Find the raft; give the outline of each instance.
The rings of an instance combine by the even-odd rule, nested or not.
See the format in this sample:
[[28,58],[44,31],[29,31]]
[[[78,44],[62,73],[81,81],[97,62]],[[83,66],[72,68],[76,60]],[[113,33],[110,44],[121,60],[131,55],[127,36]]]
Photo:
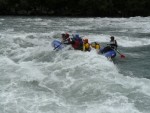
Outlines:
[[60,50],[64,48],[64,46],[59,40],[54,40],[51,44],[53,48],[54,46],[54,50]]
[[105,46],[104,48],[100,49],[100,51],[105,57],[109,58],[113,58],[117,55],[116,54],[115,50],[111,49],[107,49],[107,51]]

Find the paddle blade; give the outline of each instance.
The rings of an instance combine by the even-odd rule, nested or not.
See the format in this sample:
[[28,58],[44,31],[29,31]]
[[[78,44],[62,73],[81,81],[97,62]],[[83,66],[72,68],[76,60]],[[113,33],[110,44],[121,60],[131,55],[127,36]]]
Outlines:
[[121,58],[125,58],[125,55],[121,54],[120,56]]

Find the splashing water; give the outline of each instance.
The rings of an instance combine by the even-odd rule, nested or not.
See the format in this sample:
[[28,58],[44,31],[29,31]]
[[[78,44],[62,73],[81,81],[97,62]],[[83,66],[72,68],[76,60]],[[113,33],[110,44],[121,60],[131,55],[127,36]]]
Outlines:
[[[150,39],[147,37],[150,36],[148,31],[150,28],[147,24],[150,24],[150,20],[148,16],[147,18],[138,17],[126,19],[127,18],[47,18],[11,17],[0,17],[0,23],[3,27],[0,28],[0,84],[0,109],[1,113],[150,113],[150,91],[149,68],[149,57]],[[114,35],[119,43],[120,49],[127,56],[124,61],[117,57],[114,62],[115,63],[109,61],[103,56],[97,54],[94,49],[90,52],[86,52],[71,50],[54,51],[50,44],[55,38],[59,39],[62,31],[66,31],[72,33],[77,32],[85,37],[89,38],[90,42],[95,41],[102,43],[102,45],[109,41],[110,35]]]

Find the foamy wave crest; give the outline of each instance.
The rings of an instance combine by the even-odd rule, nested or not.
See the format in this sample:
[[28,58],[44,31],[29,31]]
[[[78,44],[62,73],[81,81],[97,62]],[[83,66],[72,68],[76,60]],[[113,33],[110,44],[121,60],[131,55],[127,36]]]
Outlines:
[[[117,40],[119,46],[126,47],[138,47],[143,46],[150,45],[150,39],[146,38],[140,38],[142,39],[138,38],[124,37],[117,37],[116,35],[115,39]],[[85,38],[89,38],[90,40],[90,42],[94,42],[95,41],[101,43],[101,42],[104,43],[109,43],[110,39],[110,35],[105,35],[101,34],[103,35],[88,35],[83,37]]]
[[150,39],[145,38],[139,39],[141,38],[130,38],[126,37],[124,38],[118,38],[118,43],[120,46],[127,47],[138,47],[143,46],[150,45]]

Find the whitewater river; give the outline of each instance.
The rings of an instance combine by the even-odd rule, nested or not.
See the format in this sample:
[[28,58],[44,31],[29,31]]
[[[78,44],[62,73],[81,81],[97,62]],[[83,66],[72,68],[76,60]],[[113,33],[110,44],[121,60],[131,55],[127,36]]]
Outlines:
[[[150,113],[150,17],[142,18],[143,17],[125,18],[60,18],[38,17],[0,17],[0,113]],[[113,35],[118,42],[119,47],[118,50],[126,56],[125,59],[121,59],[119,54],[114,60],[114,62],[107,60],[103,55],[99,55],[93,50],[90,52],[86,52],[71,50],[66,50],[55,52],[51,46],[51,42],[55,39],[60,39],[61,32],[78,33],[85,38],[88,38],[90,42],[97,41],[101,43],[104,47],[109,41],[109,37]]]

